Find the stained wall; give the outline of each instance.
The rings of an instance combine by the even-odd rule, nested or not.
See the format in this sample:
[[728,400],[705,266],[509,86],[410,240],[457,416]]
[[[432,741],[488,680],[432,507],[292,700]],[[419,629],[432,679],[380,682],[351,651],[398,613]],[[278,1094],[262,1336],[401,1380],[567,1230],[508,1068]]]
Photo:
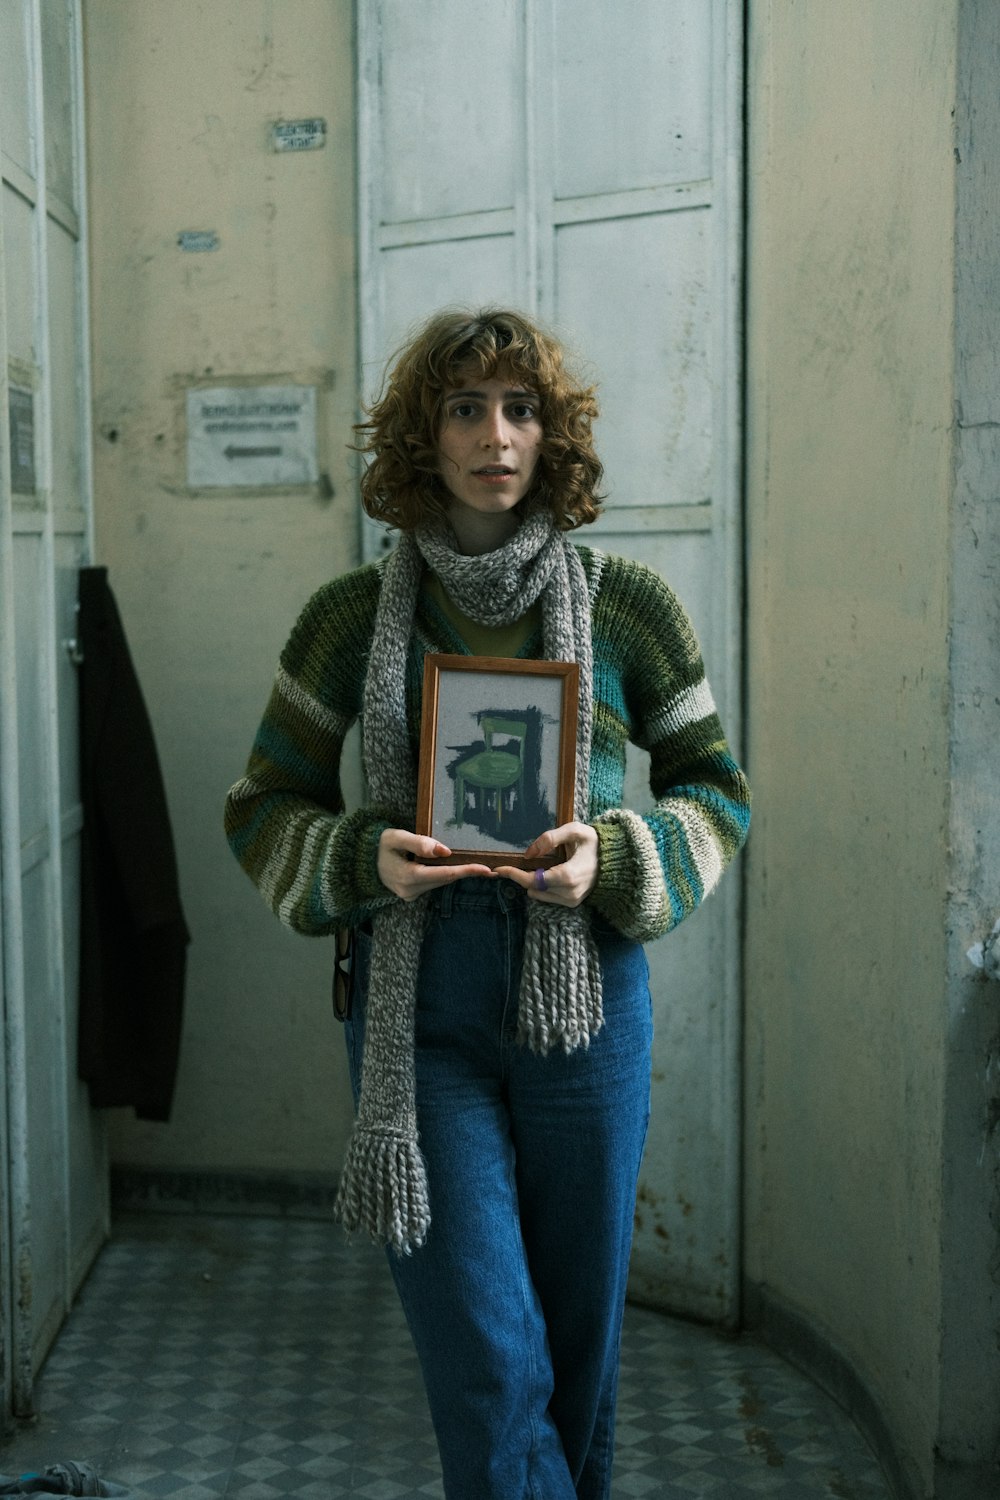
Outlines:
[[953,476],[956,7],[924,0],[899,8],[859,2],[825,6],[753,3],[749,12],[748,332],[747,455],[749,745],[756,801],[746,886],[746,1271],[749,1301],[800,1318],[856,1370],[906,1454],[913,1483],[928,1484],[938,1417],[949,797],[949,531]]
[[[157,0],[156,5],[102,0],[85,5],[91,201],[97,556],[109,569],[160,744],[192,937],[184,1041],[174,1113],[170,1125],[139,1125],[124,1113],[113,1120],[112,1151],[117,1162],[184,1167],[332,1170],[349,1120],[349,1097],[329,1002],[329,945],[293,937],[277,925],[229,854],[220,826],[224,791],[241,773],[282,645],[303,601],[322,581],[358,560],[353,458],[347,450],[356,397],[353,69],[353,8],[348,0]],[[223,386],[257,378],[258,384],[311,383],[319,387],[320,462],[329,482],[288,490],[188,491],[184,412],[187,387],[214,378]],[[270,146],[274,120],[325,119],[326,143],[320,150],[278,154]],[[177,240],[185,230],[214,233],[218,249],[185,251]]]

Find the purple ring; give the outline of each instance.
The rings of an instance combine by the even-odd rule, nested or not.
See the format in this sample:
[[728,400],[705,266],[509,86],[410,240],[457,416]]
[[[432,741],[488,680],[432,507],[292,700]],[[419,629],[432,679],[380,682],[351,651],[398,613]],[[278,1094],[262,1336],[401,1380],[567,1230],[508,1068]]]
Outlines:
[[544,892],[547,888],[544,869],[540,867],[534,871],[534,882],[536,889]]

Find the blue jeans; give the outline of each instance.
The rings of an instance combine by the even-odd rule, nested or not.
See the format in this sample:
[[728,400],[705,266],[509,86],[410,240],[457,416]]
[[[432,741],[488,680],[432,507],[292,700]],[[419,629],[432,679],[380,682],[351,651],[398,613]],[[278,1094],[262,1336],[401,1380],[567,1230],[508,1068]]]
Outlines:
[[[610,1490],[619,1348],[637,1180],[649,1114],[651,1007],[643,948],[597,921],[594,928],[603,973],[605,1025],[588,1049],[539,1057],[515,1042],[526,898],[512,882],[477,878],[438,890],[421,961],[416,1020],[416,1099],[420,1143],[427,1165],[432,1220],[426,1244],[409,1255],[388,1257],[419,1357],[442,1461],[447,1500],[606,1500]],[[362,933],[347,1037],[355,1099],[360,1077],[369,940]]]

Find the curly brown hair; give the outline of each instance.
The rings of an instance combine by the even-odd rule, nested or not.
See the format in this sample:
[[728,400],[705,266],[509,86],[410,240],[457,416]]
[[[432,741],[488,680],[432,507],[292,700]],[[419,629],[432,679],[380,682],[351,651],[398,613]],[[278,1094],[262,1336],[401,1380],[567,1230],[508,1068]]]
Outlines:
[[361,479],[362,502],[368,515],[403,531],[447,510],[448,493],[439,475],[437,447],[446,394],[471,376],[476,379],[500,378],[522,385],[538,396],[542,436],[541,450],[531,489],[522,504],[549,504],[560,528],[567,531],[597,519],[602,496],[597,491],[604,471],[593,446],[591,425],[598,411],[593,387],[578,384],[565,367],[562,349],[556,340],[518,312],[489,308],[477,311],[448,309],[433,315],[394,358],[380,396],[367,410],[367,419],[354,427],[360,438],[356,450],[373,456]]

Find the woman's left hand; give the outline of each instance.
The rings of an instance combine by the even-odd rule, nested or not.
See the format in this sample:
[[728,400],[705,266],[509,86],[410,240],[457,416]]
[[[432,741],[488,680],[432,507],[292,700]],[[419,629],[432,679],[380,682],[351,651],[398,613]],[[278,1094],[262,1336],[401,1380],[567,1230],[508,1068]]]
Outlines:
[[535,871],[511,867],[498,867],[494,874],[510,879],[522,887],[531,898],[539,901],[571,907],[579,906],[596,886],[598,875],[598,834],[591,825],[574,821],[543,833],[524,851],[527,858],[543,858],[554,854],[561,845],[567,849],[566,861],[544,869],[544,887],[538,884]]

